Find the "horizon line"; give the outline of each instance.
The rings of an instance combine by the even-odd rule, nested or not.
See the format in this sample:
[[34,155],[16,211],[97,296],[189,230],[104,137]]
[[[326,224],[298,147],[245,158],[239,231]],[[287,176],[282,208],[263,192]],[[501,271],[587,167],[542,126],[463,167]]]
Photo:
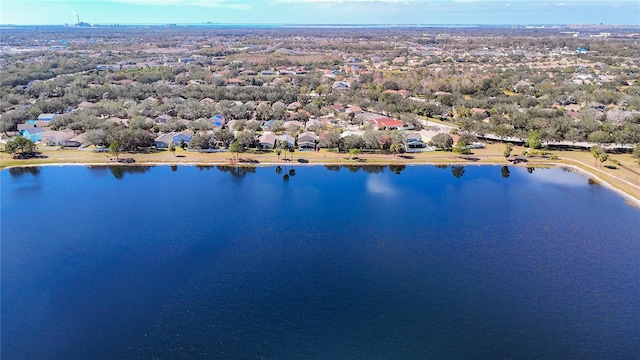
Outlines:
[[[522,27],[533,26],[547,26],[552,27],[575,26],[612,26],[616,27],[621,26],[636,27],[640,28],[640,24],[606,23],[261,23],[257,22],[245,23],[234,23],[210,22],[184,23],[173,23],[169,22],[149,23],[84,23],[93,26],[201,26],[205,25],[212,26],[247,26],[251,25],[268,26],[365,26],[391,26],[404,27],[417,26],[421,27],[438,26],[518,26]],[[27,24],[5,23],[0,23],[0,26],[51,26],[74,27],[78,24],[64,23],[57,23],[41,24],[35,23]]]

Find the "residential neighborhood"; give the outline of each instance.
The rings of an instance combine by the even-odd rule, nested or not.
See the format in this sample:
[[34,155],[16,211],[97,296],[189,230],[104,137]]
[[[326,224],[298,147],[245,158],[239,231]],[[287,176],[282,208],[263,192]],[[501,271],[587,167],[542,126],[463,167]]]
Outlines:
[[[246,151],[295,149],[299,151],[347,151],[354,148],[364,151],[389,151],[394,143],[405,152],[450,150],[461,141],[467,149],[482,147],[485,142],[508,142],[524,145],[533,133],[545,147],[588,150],[595,145],[610,151],[630,151],[640,140],[640,104],[637,29],[620,27],[606,31],[602,28],[574,28],[569,26],[545,29],[522,27],[506,31],[489,27],[468,31],[463,28],[370,30],[304,29],[298,32],[284,28],[265,35],[251,29],[181,28],[156,28],[154,32],[134,27],[116,29],[127,34],[126,38],[111,28],[91,29],[102,36],[86,39],[89,29],[63,28],[53,37],[8,29],[1,42],[2,96],[0,111],[1,144],[21,136],[41,147],[102,151],[115,142],[125,151],[145,149],[168,150],[175,146],[190,151],[225,151],[235,141]],[[439,134],[447,135],[444,142],[432,141]]]

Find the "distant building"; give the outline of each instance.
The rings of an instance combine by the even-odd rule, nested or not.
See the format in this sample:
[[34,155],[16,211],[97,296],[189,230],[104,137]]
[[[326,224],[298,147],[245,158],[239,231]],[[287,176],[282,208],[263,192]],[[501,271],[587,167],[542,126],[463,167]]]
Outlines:
[[54,114],[48,113],[42,113],[44,114],[40,114],[37,119],[39,121],[51,121],[58,115]]

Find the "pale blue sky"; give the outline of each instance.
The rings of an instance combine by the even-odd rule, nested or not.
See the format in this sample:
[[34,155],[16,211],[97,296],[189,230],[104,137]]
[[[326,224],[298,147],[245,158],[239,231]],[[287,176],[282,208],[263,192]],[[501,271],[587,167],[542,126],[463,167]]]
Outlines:
[[640,0],[437,0],[65,0],[0,0],[0,24],[72,24],[77,21],[74,13],[78,13],[81,21],[96,24],[115,24],[198,23],[210,21],[226,24],[250,23],[265,24],[524,24],[615,24],[640,25]]

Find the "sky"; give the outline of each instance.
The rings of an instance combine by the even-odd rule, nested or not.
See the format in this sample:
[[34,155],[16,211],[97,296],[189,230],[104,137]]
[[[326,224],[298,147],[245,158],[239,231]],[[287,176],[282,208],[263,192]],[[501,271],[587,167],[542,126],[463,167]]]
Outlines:
[[0,24],[37,25],[53,25],[76,24],[76,13],[81,21],[93,24],[192,24],[210,22],[225,24],[421,24],[425,25],[448,24],[528,25],[545,24],[587,24],[640,25],[640,0],[327,0],[17,0],[0,0]]

